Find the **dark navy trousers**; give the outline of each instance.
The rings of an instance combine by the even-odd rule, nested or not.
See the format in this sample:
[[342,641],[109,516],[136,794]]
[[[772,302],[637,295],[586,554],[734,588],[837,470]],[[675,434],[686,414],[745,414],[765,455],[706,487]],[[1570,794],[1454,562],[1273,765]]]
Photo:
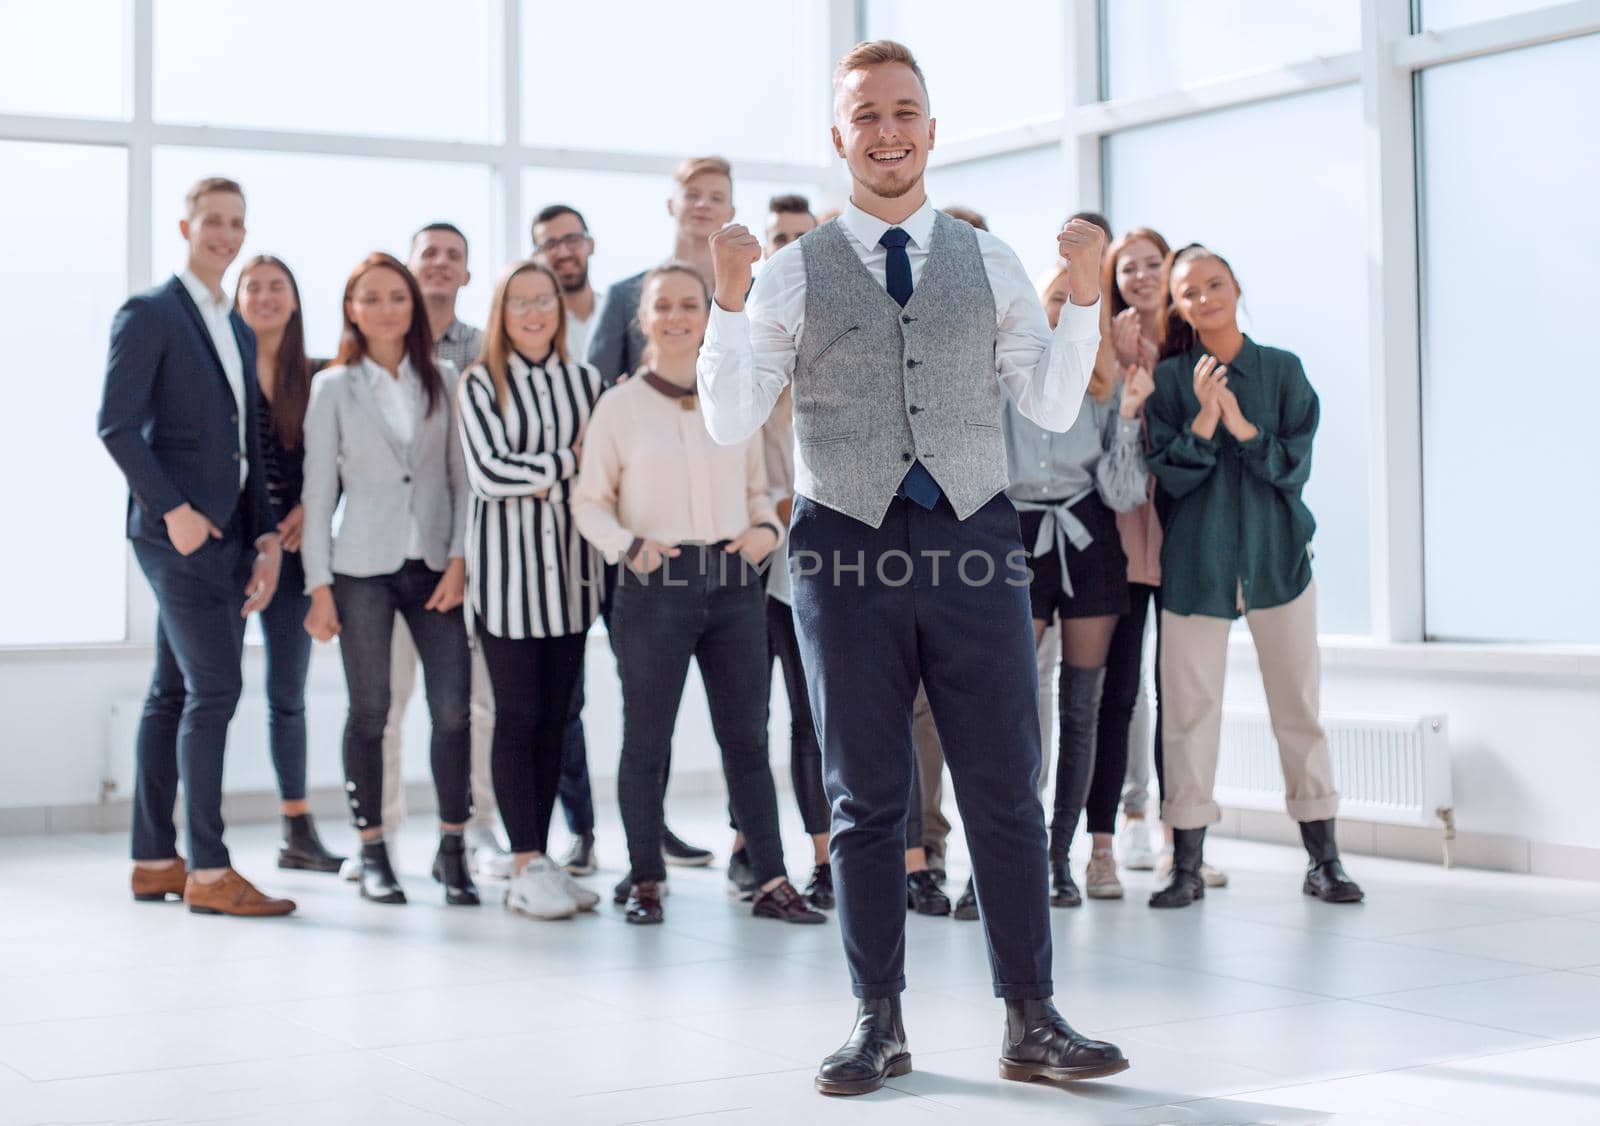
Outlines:
[[1036,785],[1040,767],[1037,687],[1026,561],[1015,508],[1002,493],[962,522],[944,498],[930,511],[897,496],[878,529],[802,497],[795,498],[789,546],[795,617],[816,727],[822,739],[824,784],[832,809],[831,854],[842,934],[857,998],[894,996],[905,988],[905,830],[915,762],[910,720],[919,680],[924,684],[952,776],[973,862],[977,897],[989,947],[996,996],[1015,1000],[1052,996],[1046,831]]

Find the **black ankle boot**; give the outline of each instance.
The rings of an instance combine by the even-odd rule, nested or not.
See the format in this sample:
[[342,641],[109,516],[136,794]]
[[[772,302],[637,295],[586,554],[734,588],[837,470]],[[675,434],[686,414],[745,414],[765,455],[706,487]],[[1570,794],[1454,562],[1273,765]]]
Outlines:
[[904,1075],[911,1071],[911,1058],[907,1048],[899,997],[860,1000],[855,1027],[842,1047],[823,1061],[815,1078],[815,1086],[820,1093],[832,1095],[859,1095],[880,1089],[887,1078]]
[[1168,886],[1152,895],[1148,905],[1157,908],[1172,908],[1185,907],[1204,897],[1205,885],[1200,871],[1203,860],[1204,829],[1174,829],[1173,868]]
[[1006,1026],[999,1066],[1000,1078],[1021,1081],[1042,1080],[1065,1082],[1109,1076],[1126,1070],[1130,1065],[1119,1048],[1112,1044],[1085,1038],[1072,1029],[1048,999],[1006,1001]]
[[361,869],[359,883],[361,897],[381,904],[405,904],[407,900],[391,865],[385,842],[381,839],[363,842],[361,849]]
[[1065,851],[1052,851],[1050,858],[1051,888],[1050,903],[1052,907],[1077,907],[1082,905],[1082,895],[1071,874],[1069,856]]
[[480,905],[480,897],[469,871],[463,836],[460,832],[446,832],[441,834],[439,846],[432,869],[433,878],[444,885],[447,905]]
[[1330,903],[1353,903],[1362,901],[1365,892],[1345,873],[1340,862],[1336,840],[1334,819],[1300,823],[1300,832],[1310,861],[1303,885],[1303,893]]
[[278,856],[278,868],[285,869],[338,873],[345,858],[330,853],[321,842],[311,814],[283,815],[283,843]]

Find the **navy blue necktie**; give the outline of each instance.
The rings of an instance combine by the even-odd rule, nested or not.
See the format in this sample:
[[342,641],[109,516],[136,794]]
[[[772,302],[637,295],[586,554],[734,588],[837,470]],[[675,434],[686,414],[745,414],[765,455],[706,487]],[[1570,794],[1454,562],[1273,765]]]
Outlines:
[[[886,249],[885,280],[887,293],[903,308],[912,297],[913,285],[909,259],[906,247],[910,237],[902,228],[891,227],[880,236],[879,244]],[[927,510],[932,510],[937,506],[942,491],[919,459],[911,467],[902,480],[897,492]]]

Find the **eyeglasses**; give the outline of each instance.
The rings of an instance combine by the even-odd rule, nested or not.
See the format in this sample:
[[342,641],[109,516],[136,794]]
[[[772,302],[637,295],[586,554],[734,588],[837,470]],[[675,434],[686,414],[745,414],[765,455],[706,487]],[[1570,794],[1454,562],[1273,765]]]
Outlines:
[[586,230],[548,239],[534,247],[536,252],[548,256],[560,249],[575,251],[590,237]]
[[553,295],[546,294],[531,298],[507,298],[505,303],[507,311],[514,315],[523,315],[532,310],[547,312],[553,311],[559,307],[559,299]]

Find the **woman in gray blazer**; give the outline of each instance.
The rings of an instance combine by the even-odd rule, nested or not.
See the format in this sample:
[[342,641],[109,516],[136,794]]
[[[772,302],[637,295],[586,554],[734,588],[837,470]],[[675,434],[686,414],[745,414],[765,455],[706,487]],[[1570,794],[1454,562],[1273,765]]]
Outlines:
[[[468,872],[462,833],[470,813],[469,654],[462,607],[465,584],[464,533],[470,496],[454,413],[456,369],[436,361],[422,297],[414,277],[399,260],[380,252],[369,255],[348,278],[343,304],[344,327],[337,359],[315,378],[304,425],[304,525],[302,557],[311,604],[305,629],[321,642],[338,636],[350,700],[343,745],[347,798],[362,841],[360,893],[381,904],[406,902],[384,846],[382,736],[390,704],[390,653],[395,613],[403,615],[421,658],[432,729],[431,760],[441,821],[441,839],[433,870],[451,905],[476,905],[480,898]],[[331,525],[342,494],[343,513],[336,535]]]

